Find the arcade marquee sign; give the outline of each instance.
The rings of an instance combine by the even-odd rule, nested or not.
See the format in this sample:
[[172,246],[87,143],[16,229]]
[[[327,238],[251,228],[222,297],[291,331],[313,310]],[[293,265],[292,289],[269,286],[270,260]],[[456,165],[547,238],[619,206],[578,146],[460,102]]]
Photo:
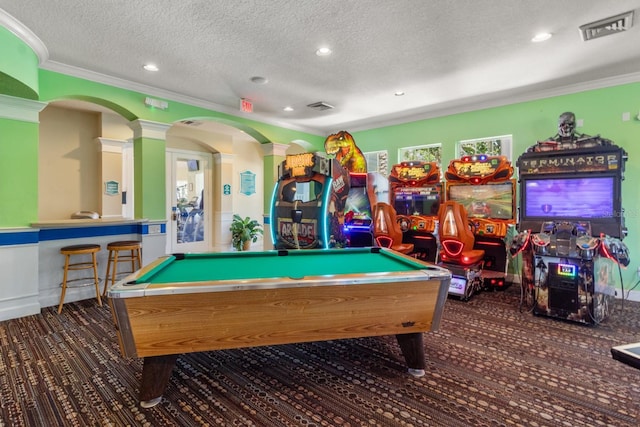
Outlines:
[[315,164],[315,157],[313,153],[301,153],[303,154],[291,155],[286,156],[285,161],[285,170],[289,172],[291,177],[295,177],[308,176],[313,173],[313,168]]
[[513,168],[508,160],[505,156],[490,156],[481,154],[479,155],[467,156],[451,161],[445,174],[445,178],[450,182],[464,182],[472,184],[483,184],[489,181],[501,181],[509,179],[513,173]]
[[538,153],[523,154],[518,160],[518,164],[520,175],[535,174],[561,173],[582,172],[597,172],[618,171],[623,169],[623,163],[626,158],[623,150],[619,148],[611,152],[594,152],[591,150],[587,153],[573,153],[559,154],[555,153],[551,156]]

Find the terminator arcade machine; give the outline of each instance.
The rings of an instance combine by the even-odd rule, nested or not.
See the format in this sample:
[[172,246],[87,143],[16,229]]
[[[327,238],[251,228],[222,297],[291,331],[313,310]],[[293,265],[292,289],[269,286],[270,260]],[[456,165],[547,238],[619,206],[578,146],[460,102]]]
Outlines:
[[348,173],[337,160],[320,157],[310,152],[294,155],[288,155],[279,167],[279,179],[275,187],[271,205],[271,229],[275,249],[305,249],[339,247],[345,246],[347,240],[343,234],[344,211],[345,203],[350,187],[350,179]]
[[591,137],[586,147],[573,143],[559,145],[552,141],[540,142],[518,158],[520,182],[520,211],[519,234],[514,241],[512,253],[522,252],[522,287],[531,302],[533,313],[588,324],[597,324],[610,315],[615,299],[615,288],[620,286],[617,272],[621,265],[626,266],[629,262],[628,251],[622,240],[626,234],[621,198],[621,182],[624,178],[624,166],[628,156],[623,149],[598,137]]
[[444,176],[447,182],[446,193],[447,200],[456,201],[464,206],[475,237],[474,249],[485,250],[482,274],[484,289],[503,289],[509,284],[506,280],[507,270],[507,248],[504,240],[509,231],[509,227],[514,227],[516,222],[516,182],[512,178],[513,168],[505,156],[490,156],[482,155],[466,156],[451,161]]
[[436,162],[408,161],[394,165],[389,176],[390,197],[403,233],[403,243],[412,243],[414,247],[414,252],[418,258],[430,262],[436,262],[438,245],[437,238],[437,229],[438,211],[442,197],[442,185],[440,181],[440,168]]

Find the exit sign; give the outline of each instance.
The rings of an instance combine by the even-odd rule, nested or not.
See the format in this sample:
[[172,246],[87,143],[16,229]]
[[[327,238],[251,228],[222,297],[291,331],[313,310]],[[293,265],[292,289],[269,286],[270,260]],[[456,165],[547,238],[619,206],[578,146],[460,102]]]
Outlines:
[[246,99],[241,99],[241,103],[240,108],[242,112],[252,113],[251,112],[253,111],[253,107],[252,102]]

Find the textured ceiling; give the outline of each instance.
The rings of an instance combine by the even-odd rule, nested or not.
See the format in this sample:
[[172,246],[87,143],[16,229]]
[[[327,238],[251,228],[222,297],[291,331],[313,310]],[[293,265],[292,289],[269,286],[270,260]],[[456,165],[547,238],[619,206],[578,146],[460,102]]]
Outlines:
[[[29,30],[46,49],[41,54],[41,67],[137,90],[148,95],[200,105],[217,110],[323,135],[343,129],[351,131],[613,84],[640,81],[640,24],[625,32],[584,42],[578,26],[634,9],[636,22],[640,19],[640,0],[387,0],[214,0],[97,1],[77,0],[0,0],[0,23],[7,24],[7,14]],[[534,44],[529,41],[540,30],[555,34],[550,41]],[[241,97],[251,100],[255,111],[250,114],[238,111]],[[336,107],[320,112],[306,106],[319,100]],[[330,57],[317,57],[314,51],[323,44],[334,50]],[[146,61],[157,64],[161,71],[150,74],[141,67]],[[267,78],[269,83],[258,85],[249,81],[254,75]],[[283,112],[284,106],[293,106],[294,112]],[[405,91],[405,96],[393,96],[399,90]]]

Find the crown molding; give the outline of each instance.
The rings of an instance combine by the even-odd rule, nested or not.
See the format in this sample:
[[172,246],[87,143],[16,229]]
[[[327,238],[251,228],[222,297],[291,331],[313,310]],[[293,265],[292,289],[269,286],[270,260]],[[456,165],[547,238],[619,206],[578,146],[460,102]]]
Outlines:
[[293,124],[274,120],[257,113],[244,113],[240,115],[238,110],[222,105],[200,99],[187,96],[174,92],[138,83],[96,72],[64,64],[54,61],[46,61],[40,65],[41,68],[47,70],[103,84],[141,93],[147,95],[202,108],[230,115],[231,116],[248,120],[257,121],[276,126],[292,130],[308,133],[315,135],[325,135],[321,130],[292,125]]
[[0,94],[0,118],[36,123],[39,123],[39,114],[48,104],[43,102],[19,98]]
[[49,57],[49,53],[47,48],[43,42],[28,28],[23,24],[5,11],[0,8],[0,25],[6,28],[29,46],[36,54],[39,60],[39,65],[47,61]]

